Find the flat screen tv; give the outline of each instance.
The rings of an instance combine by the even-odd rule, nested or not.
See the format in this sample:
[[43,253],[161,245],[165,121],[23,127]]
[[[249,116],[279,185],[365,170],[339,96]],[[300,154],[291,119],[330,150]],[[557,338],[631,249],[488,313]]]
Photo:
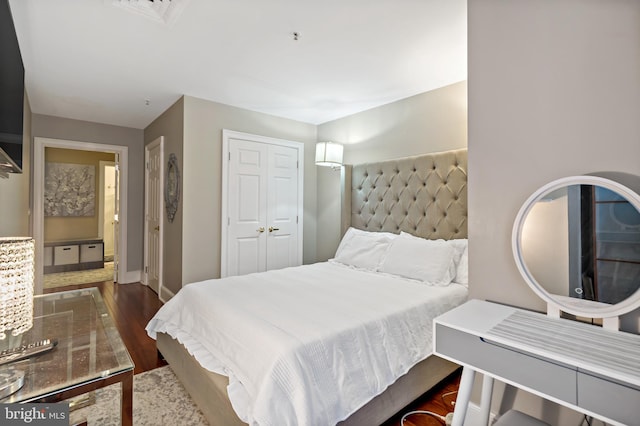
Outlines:
[[[0,0],[0,147],[18,168],[15,172],[20,172],[22,168],[23,121],[24,107],[24,69],[17,38],[8,0]],[[0,158],[4,157],[0,152]],[[6,162],[6,158],[1,162]]]

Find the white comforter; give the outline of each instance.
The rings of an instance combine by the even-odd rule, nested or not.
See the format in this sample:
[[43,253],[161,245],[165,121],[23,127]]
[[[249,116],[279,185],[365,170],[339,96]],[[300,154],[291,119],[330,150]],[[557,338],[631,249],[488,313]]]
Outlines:
[[268,426],[297,425],[332,425],[348,417],[432,352],[432,318],[466,301],[467,289],[455,283],[445,287],[433,287],[386,275],[359,271],[337,264],[326,262],[263,273],[206,281],[187,285],[159,311],[147,326],[147,333],[154,338],[157,332],[165,332],[180,341],[205,369],[230,377],[229,397],[236,412],[242,420],[252,425]]

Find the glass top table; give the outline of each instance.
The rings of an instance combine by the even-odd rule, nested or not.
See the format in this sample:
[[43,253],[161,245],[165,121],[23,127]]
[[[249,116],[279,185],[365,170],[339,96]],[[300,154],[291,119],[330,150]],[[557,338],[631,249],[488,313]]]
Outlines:
[[24,371],[25,375],[24,386],[17,392],[0,401],[4,403],[19,402],[59,402],[118,382],[122,383],[121,417],[123,425],[132,425],[132,392],[134,364],[108,312],[98,289],[94,288],[81,289],[34,296],[34,318],[33,327],[27,332],[19,336],[21,343],[26,344],[44,339],[57,339],[58,343],[53,350],[34,357],[9,364],[13,368]]

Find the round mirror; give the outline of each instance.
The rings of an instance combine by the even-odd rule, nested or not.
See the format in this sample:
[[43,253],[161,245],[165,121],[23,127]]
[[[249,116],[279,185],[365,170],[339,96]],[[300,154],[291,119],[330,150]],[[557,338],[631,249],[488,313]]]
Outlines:
[[530,287],[544,300],[565,312],[580,316],[596,318],[618,316],[640,307],[640,196],[630,188],[640,183],[640,178],[624,174],[608,174],[617,178],[597,176],[578,176],[559,179],[539,189],[524,204],[517,215],[513,230],[512,246],[517,266]]

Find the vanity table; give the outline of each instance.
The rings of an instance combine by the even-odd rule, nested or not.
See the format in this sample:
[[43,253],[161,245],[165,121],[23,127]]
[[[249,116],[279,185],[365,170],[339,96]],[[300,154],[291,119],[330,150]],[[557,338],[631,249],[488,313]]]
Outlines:
[[435,354],[464,366],[452,426],[463,426],[476,371],[484,374],[480,415],[483,423],[488,425],[493,380],[497,379],[559,404],[614,425],[640,425],[640,335],[619,331],[619,317],[640,308],[640,177],[624,173],[605,172],[595,174],[562,178],[541,187],[526,200],[517,215],[513,225],[512,246],[515,262],[525,282],[547,305],[547,315],[504,305],[477,300],[472,300],[434,319]]
[[[542,314],[478,300],[472,300],[438,317],[434,322],[436,355],[464,366],[454,417],[454,425],[463,423],[475,372],[479,372],[565,406],[615,425],[635,425],[640,421],[640,335],[608,330],[588,324],[559,318],[551,318]],[[488,420],[490,395],[483,394],[482,404]]]

